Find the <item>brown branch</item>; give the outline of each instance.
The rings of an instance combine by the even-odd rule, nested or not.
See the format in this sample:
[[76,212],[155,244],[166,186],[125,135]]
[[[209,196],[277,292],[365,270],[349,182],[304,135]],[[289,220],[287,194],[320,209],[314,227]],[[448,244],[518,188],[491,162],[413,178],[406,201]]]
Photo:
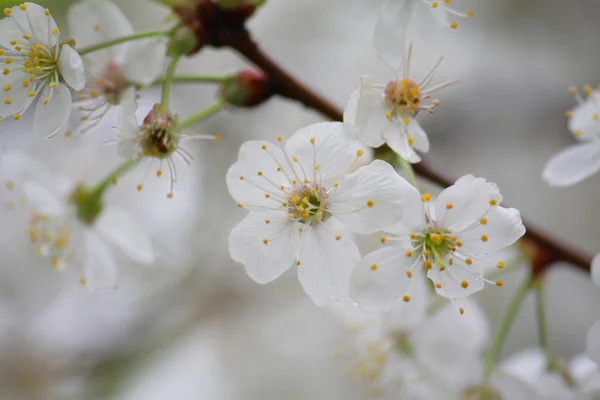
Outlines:
[[[274,93],[286,98],[295,100],[333,120],[343,121],[343,112],[330,102],[304,85],[282,68],[263,52],[246,31],[234,36],[220,45],[226,45],[233,48],[247,59],[265,72],[272,80]],[[523,220],[527,230],[524,239],[537,247],[538,251],[545,254],[545,262],[542,268],[547,269],[554,261],[563,261],[571,264],[584,271],[590,271],[592,256],[578,249],[573,248],[566,243],[548,234],[530,223]],[[453,184],[455,180],[438,171],[425,162],[414,165],[415,172],[422,177],[443,187],[447,187]],[[381,153],[388,151],[387,146],[383,146],[375,151]]]

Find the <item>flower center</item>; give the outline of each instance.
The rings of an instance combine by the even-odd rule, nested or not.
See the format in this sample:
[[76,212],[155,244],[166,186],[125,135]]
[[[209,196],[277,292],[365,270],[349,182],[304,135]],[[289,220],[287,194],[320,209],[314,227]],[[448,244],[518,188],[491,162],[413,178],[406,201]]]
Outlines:
[[66,222],[53,219],[38,213],[34,213],[30,219],[29,234],[31,243],[35,245],[38,254],[51,260],[51,265],[57,269],[61,269],[72,261],[72,252],[70,248],[70,238],[71,228]]
[[325,221],[330,215],[330,213],[326,211],[328,196],[325,190],[320,185],[303,185],[303,186],[293,189],[288,197],[289,218],[304,223],[311,223],[314,221]]
[[423,100],[421,90],[417,84],[417,83],[409,79],[404,79],[391,81],[386,85],[384,93],[386,101],[389,107],[396,109],[400,108],[411,111],[413,115],[418,111]]
[[166,158],[170,157],[177,149],[180,138],[177,128],[178,123],[176,118],[169,113],[163,110],[161,106],[157,104],[144,120],[143,124],[139,130],[137,140],[142,150],[143,155],[147,157]]
[[123,91],[127,88],[127,78],[124,72],[120,66],[111,62],[105,68],[101,76],[95,82],[97,89],[103,96],[105,98],[106,102],[112,105],[119,105]]
[[434,224],[423,231],[421,235],[411,234],[413,248],[421,251],[425,261],[425,267],[430,270],[435,263],[442,271],[445,266],[444,260],[448,254],[456,250],[457,241],[456,237],[452,236],[450,231],[438,227]]
[[31,46],[23,65],[24,66],[23,71],[30,75],[30,80],[38,79],[39,80],[48,78],[52,80],[58,67],[53,51],[40,44],[31,45]]

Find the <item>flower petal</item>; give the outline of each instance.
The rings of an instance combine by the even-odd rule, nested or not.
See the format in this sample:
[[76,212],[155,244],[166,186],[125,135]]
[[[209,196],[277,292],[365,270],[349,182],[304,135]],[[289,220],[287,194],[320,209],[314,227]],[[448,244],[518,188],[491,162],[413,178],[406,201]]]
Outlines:
[[122,67],[129,81],[143,85],[148,85],[154,81],[161,73],[165,64],[167,39],[159,38],[161,39],[152,39],[142,40],[131,43],[128,49],[126,57]]
[[31,37],[33,43],[44,45],[47,49],[53,48],[58,42],[58,35],[52,33],[57,27],[55,20],[52,16],[47,16],[45,8],[37,4],[29,2],[25,2],[26,10],[21,10],[19,6],[13,7],[11,17],[17,22],[19,27],[23,29],[17,39],[22,40],[22,35],[25,34]]
[[0,161],[0,178],[5,183],[10,183],[13,190],[22,190],[19,185],[29,181],[33,181],[47,187],[52,187],[56,186],[56,179],[50,174],[49,174],[46,167],[30,157],[19,153],[8,153],[1,156]]
[[66,203],[54,193],[38,182],[30,181],[23,184],[23,192],[28,204],[38,212],[45,215],[52,216],[63,214],[66,210]]
[[405,53],[406,39],[408,27],[414,12],[415,5],[421,1],[413,0],[385,0],[381,7],[374,34],[373,43],[379,53],[379,57],[391,68],[395,70],[400,69]]
[[430,145],[429,140],[427,135],[419,123],[415,118],[411,118],[408,126],[406,127],[408,136],[413,139],[413,148],[425,153],[429,151]]
[[156,255],[153,248],[152,240],[137,223],[130,214],[122,210],[114,208],[109,208],[103,210],[94,225],[98,232],[113,244],[121,249],[134,261],[144,264],[152,264],[156,259]]
[[126,158],[133,158],[139,155],[141,150],[135,141],[138,128],[136,116],[137,105],[135,89],[133,88],[129,88],[123,93],[118,114],[116,133],[117,148],[119,156]]
[[229,168],[226,179],[228,189],[231,196],[240,204],[247,207],[255,206],[275,208],[281,208],[284,212],[281,203],[288,201],[287,195],[279,186],[291,187],[288,178],[293,180],[294,175],[282,150],[277,146],[267,141],[247,141],[241,147],[239,152],[238,161]]
[[410,301],[396,301],[390,311],[384,314],[383,324],[386,331],[391,332],[396,331],[411,330],[422,324],[426,316],[427,307],[429,306],[431,298],[425,277],[422,275],[413,277],[405,294],[410,297]]
[[589,331],[587,336],[586,347],[586,355],[596,362],[600,364],[600,320],[593,325]]
[[411,267],[418,262],[416,253],[407,258],[406,251],[412,247],[408,244],[386,247],[367,255],[356,265],[350,277],[349,290],[350,298],[365,312],[380,313],[391,309],[395,301],[408,293],[412,280],[416,278],[416,271],[409,274],[414,276],[410,279],[407,274]]
[[85,279],[85,285],[91,292],[102,292],[114,290],[117,286],[118,272],[118,265],[111,249],[96,233],[89,229],[84,229],[85,249],[86,253],[82,279]]
[[432,7],[430,3],[423,1],[419,1],[415,11],[415,27],[421,39],[428,45],[432,47],[437,47],[441,45],[445,42],[446,35],[450,33],[450,23],[448,20],[448,14],[444,6],[441,4],[437,7]]
[[470,265],[457,258],[453,258],[453,263],[451,266],[447,260],[443,268],[433,265],[433,268],[428,271],[427,275],[434,283],[436,292],[441,296],[450,299],[459,299],[464,298],[474,293],[484,289],[483,273],[484,269],[482,263],[474,262]]
[[502,249],[511,245],[524,235],[526,230],[521,219],[520,212],[512,207],[508,209],[500,206],[494,206],[482,219],[486,224],[478,223],[472,227],[460,232],[453,231],[459,241],[463,242],[463,246],[460,251],[476,258],[484,258],[493,254]]
[[[30,92],[35,93],[35,84],[29,81],[29,76],[19,71],[13,71],[7,75],[6,78],[11,78],[2,81],[2,86],[10,86],[11,88],[8,92],[4,92],[2,97],[3,101],[0,104],[0,119],[15,114],[23,114],[30,106],[34,99],[34,97],[29,95]],[[22,85],[24,80],[30,82],[29,88]]]
[[68,121],[72,107],[71,94],[66,85],[59,83],[53,90],[47,85],[43,90],[38,100],[36,107],[33,124],[33,130],[35,135],[39,137],[45,137],[52,136],[58,132]]
[[600,120],[595,116],[600,115],[600,110],[596,101],[600,100],[600,93],[595,91],[589,95],[585,102],[579,105],[573,110],[573,114],[569,120],[568,127],[569,131],[579,140],[594,140],[600,138]]
[[395,234],[402,237],[406,237],[410,235],[411,232],[417,232],[422,230],[426,226],[425,213],[423,203],[421,199],[421,195],[417,189],[411,186],[411,190],[405,190],[403,197],[403,206],[404,210],[412,210],[409,212],[405,212],[400,223],[390,228],[386,228],[385,231]]
[[435,203],[435,220],[444,227],[449,228],[453,231],[459,231],[463,228],[477,222],[492,207],[490,203],[493,199],[495,205],[501,203],[502,197],[496,184],[489,182],[482,178],[477,178],[472,175],[466,175],[457,180],[455,184],[447,188],[440,193]]
[[[86,0],[74,4],[68,9],[67,20],[71,36],[75,38],[77,42],[77,46],[82,48],[102,42],[108,41],[133,34],[134,30],[127,18],[117,6],[108,0]],[[122,60],[129,44],[125,43],[91,53],[85,57],[95,63],[105,64],[109,62],[118,62]]]
[[[268,283],[276,279],[292,266],[298,253],[299,239],[299,232],[287,218],[283,219],[281,213],[265,212],[250,212],[248,216],[233,229],[229,237],[229,251],[233,260],[243,264],[248,275],[255,281],[262,284]],[[269,243],[264,244],[266,238]]]
[[594,257],[594,258],[592,262],[591,269],[591,274],[592,280],[596,286],[600,287],[600,254],[599,254]]
[[409,137],[407,128],[402,121],[393,121],[389,123],[384,131],[383,136],[385,141],[391,149],[407,161],[411,163],[417,163],[421,161],[420,156],[415,151],[413,147],[414,143],[411,145],[409,141]]
[[[297,266],[299,280],[304,290],[317,306],[321,307],[343,299],[347,296],[348,290],[347,286],[349,277],[352,271],[352,267],[360,260],[360,253],[355,243],[339,223],[329,219],[325,225],[321,224],[308,228],[303,232],[300,247],[300,259],[301,264]],[[337,241],[337,235],[342,236]]]
[[350,229],[359,233],[372,233],[399,224],[405,212],[412,212],[404,207],[403,200],[405,193],[412,192],[413,188],[410,184],[400,177],[389,163],[379,160],[375,160],[370,164],[359,169],[342,180],[337,188],[332,189],[327,207],[330,212]]
[[343,122],[351,125],[356,126],[356,116],[357,110],[360,91],[361,90],[357,89],[351,93],[351,95],[345,108],[343,116]]
[[543,400],[544,398],[537,393],[530,385],[516,377],[500,372],[492,375],[490,378],[490,386],[500,395],[502,399],[519,400]]
[[293,167],[300,180],[306,179],[323,183],[340,177],[347,172],[357,157],[357,151],[361,146],[354,138],[355,134],[354,130],[350,125],[337,122],[325,122],[311,125],[299,130],[292,135],[285,145],[285,153],[293,160],[295,156],[298,161],[291,161]]
[[596,173],[600,170],[600,141],[596,141],[589,143],[584,143],[573,145],[558,153],[551,158],[544,167],[543,178],[549,185],[559,187],[570,186],[580,182]]
[[79,54],[67,44],[64,44],[61,48],[61,50],[58,62],[59,71],[66,82],[73,90],[78,91],[84,89],[86,82],[86,75],[83,61]]
[[381,91],[373,87],[369,77],[363,76],[361,79],[361,85],[357,91],[357,99],[354,123],[358,131],[358,138],[367,145],[373,147],[380,147],[384,142],[383,133],[390,121],[387,117],[388,109],[385,103],[385,98]]

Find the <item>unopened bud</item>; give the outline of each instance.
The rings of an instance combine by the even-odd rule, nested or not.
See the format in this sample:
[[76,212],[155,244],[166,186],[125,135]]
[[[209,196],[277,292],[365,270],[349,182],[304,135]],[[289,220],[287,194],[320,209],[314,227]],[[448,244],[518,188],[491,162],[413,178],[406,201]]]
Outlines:
[[187,26],[182,26],[176,29],[176,30],[169,40],[167,48],[167,53],[169,56],[184,55],[191,55],[200,49],[202,45],[197,36],[197,32]]
[[230,9],[246,7],[250,6],[251,7],[256,8],[263,5],[265,2],[265,0],[215,0],[215,3],[224,9],[230,10]]
[[237,107],[253,107],[261,104],[267,100],[272,94],[269,80],[262,71],[252,70],[245,70],[240,72],[232,79],[224,83],[221,87],[221,97],[224,102]]

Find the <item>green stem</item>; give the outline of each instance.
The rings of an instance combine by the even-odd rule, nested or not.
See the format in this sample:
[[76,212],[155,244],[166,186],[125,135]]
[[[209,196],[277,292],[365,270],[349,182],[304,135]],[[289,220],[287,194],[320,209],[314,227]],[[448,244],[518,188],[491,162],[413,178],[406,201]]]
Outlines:
[[545,352],[547,364],[546,367],[548,371],[555,371],[559,369],[559,366],[555,358],[549,342],[548,327],[546,317],[544,298],[544,283],[542,279],[534,280],[534,286],[536,297],[536,311],[538,334],[539,345]]
[[[183,75],[179,76],[173,76],[171,81],[174,83],[208,83],[221,84],[231,80],[234,76],[226,76],[222,77],[216,76],[190,76]],[[157,85],[165,83],[165,78],[159,78],[151,84],[153,85]]]
[[163,85],[162,90],[161,104],[165,110],[169,111],[169,96],[170,94],[176,67],[181,57],[180,55],[174,56],[168,69],[165,77]]
[[207,118],[211,116],[221,110],[225,106],[225,102],[219,101],[214,104],[192,116],[180,123],[178,127],[179,130],[183,130],[190,127],[198,122]]
[[127,36],[104,42],[93,45],[77,50],[80,56],[81,56],[113,46],[130,41],[133,41],[152,37],[167,36],[171,35],[171,31],[149,31],[151,32],[146,32]]
[[130,169],[137,165],[141,159],[139,157],[128,161],[124,163],[115,170],[110,174],[101,182],[90,191],[90,197],[101,197],[103,193],[109,185],[113,184],[114,181],[119,178],[123,175]]
[[412,184],[417,190],[419,190],[412,165],[402,157],[398,155],[398,160],[401,167],[408,182]]
[[504,344],[506,337],[515,318],[526,295],[529,291],[532,285],[532,281],[528,279],[519,287],[506,312],[499,328],[494,338],[492,346],[484,361],[484,375],[486,378],[490,376],[499,354]]

